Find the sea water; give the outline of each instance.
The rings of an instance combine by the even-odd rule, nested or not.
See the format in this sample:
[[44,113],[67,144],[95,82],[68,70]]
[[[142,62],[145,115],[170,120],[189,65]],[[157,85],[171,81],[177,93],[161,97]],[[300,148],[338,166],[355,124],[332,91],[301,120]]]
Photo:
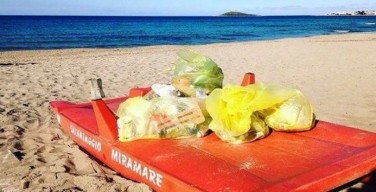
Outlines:
[[58,49],[63,48],[104,48],[127,47],[158,45],[185,45],[232,42],[276,39],[281,38],[302,37],[338,33],[365,32],[376,32],[376,17],[372,16],[273,16],[251,17],[107,17],[85,16],[0,16],[0,50]]

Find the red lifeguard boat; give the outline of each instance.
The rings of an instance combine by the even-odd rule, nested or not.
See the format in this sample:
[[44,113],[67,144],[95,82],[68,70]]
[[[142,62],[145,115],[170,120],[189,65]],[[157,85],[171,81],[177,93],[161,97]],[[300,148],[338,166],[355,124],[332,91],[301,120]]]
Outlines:
[[[267,138],[254,142],[238,145],[231,144],[221,141],[214,133],[202,138],[178,140],[171,139],[155,140],[141,140],[129,142],[119,142],[117,132],[116,117],[113,112],[117,110],[120,103],[130,97],[141,96],[147,93],[151,88],[132,88],[127,97],[105,100],[99,99],[86,103],[76,104],[64,101],[52,101],[50,104],[57,117],[58,121],[66,133],[80,146],[94,157],[125,177],[148,185],[156,191],[326,191],[337,187],[356,179],[367,176],[376,169],[376,133],[369,132],[321,121],[317,121],[315,128],[311,131],[295,133],[272,132]],[[254,74],[246,74],[241,85],[246,85],[254,82]]]

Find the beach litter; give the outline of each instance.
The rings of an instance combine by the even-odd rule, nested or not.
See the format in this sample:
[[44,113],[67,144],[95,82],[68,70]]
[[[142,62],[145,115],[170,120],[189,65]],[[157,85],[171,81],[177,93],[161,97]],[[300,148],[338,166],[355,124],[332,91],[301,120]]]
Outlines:
[[287,88],[282,86],[260,83],[245,86],[231,85],[227,85],[222,89],[216,89],[210,94],[206,101],[206,107],[212,120],[208,128],[213,131],[224,141],[236,144],[252,141],[265,137],[269,134],[269,127],[275,130],[282,131],[303,131],[308,130],[312,127],[313,119],[313,111],[311,106],[307,99],[298,90]]
[[179,58],[175,63],[174,71],[174,75],[171,82],[173,86],[183,93],[187,96],[195,96],[197,90],[202,89],[207,95],[216,88],[221,88],[224,76],[221,68],[210,58],[197,53],[191,50],[179,51],[178,54]]
[[200,126],[201,123],[205,122],[205,119],[198,104],[198,102],[195,98],[183,97],[168,96],[166,97],[158,97],[154,98],[149,101],[142,97],[136,97],[128,99],[121,104],[117,112],[119,118],[117,122],[119,129],[119,141],[129,141],[142,138],[144,139],[149,138],[185,138],[189,137],[202,136],[206,134],[207,130],[204,126]]
[[266,137],[270,133],[270,129],[289,132],[306,131],[312,128],[314,120],[313,108],[307,98],[298,90],[277,85],[258,83],[245,86],[241,86],[228,84],[222,88],[223,79],[224,77],[221,68],[212,60],[191,50],[186,50],[178,53],[179,58],[175,64],[174,73],[170,85],[160,84],[153,84],[150,92],[144,96],[129,98],[120,105],[117,111],[119,140],[123,142],[141,139],[183,138],[204,137],[210,129],[222,140],[230,143],[237,144],[253,141]]

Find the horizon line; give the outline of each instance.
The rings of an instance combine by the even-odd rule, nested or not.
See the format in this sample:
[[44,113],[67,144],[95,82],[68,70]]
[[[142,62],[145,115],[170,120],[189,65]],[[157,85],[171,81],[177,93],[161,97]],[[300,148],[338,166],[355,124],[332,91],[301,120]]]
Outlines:
[[231,16],[213,15],[32,15],[34,14],[30,15],[24,14],[26,15],[20,14],[10,15],[0,14],[0,16],[65,16],[69,17],[71,16],[94,17],[256,17],[275,16],[330,16],[328,15],[324,14],[313,15],[315,14],[300,15],[302,14],[294,15],[264,15],[246,16]]

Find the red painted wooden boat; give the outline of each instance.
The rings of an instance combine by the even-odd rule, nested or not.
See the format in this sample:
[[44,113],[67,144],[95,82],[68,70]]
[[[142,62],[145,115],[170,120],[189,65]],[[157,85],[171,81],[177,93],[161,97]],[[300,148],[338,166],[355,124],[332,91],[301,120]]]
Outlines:
[[[50,104],[57,117],[58,121],[66,133],[79,145],[94,157],[125,177],[136,181],[145,183],[157,191],[326,191],[370,174],[376,167],[376,133],[370,132],[322,121],[318,121],[314,129],[306,132],[294,133],[273,132],[267,138],[254,142],[238,145],[229,144],[218,139],[214,133],[202,138],[178,140],[169,139],[159,140],[141,140],[123,143],[117,140],[117,134],[116,117],[113,112],[117,109],[120,103],[130,97],[145,95],[151,88],[135,88],[130,90],[129,96],[113,99],[103,100],[99,99],[86,103],[76,104],[64,101],[52,101]],[[254,82],[254,76],[247,73],[241,84],[245,85]]]

